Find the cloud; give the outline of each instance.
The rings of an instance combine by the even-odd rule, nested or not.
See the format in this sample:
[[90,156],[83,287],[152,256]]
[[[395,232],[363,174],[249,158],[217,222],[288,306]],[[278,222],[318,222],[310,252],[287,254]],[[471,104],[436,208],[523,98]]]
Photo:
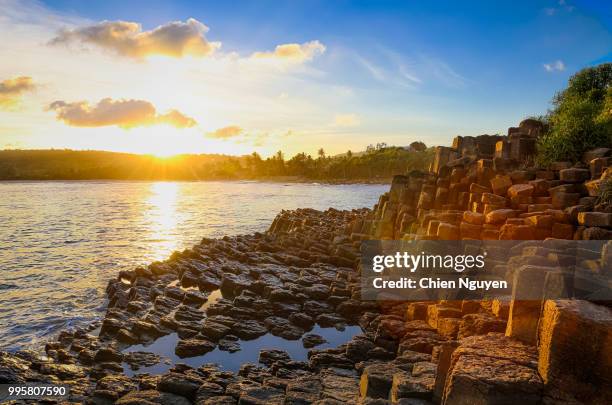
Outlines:
[[176,110],[171,110],[164,114],[158,114],[153,104],[144,100],[113,100],[109,98],[104,98],[94,106],[84,101],[68,103],[64,101],[56,101],[50,104],[48,109],[56,112],[56,118],[71,126],[86,127],[117,126],[126,129],[136,127],[163,124],[169,125],[179,128],[187,128],[195,126],[198,122]]
[[178,58],[189,55],[200,57],[210,55],[222,45],[218,42],[209,42],[204,35],[210,29],[196,19],[190,18],[185,22],[175,21],[167,23],[149,31],[142,31],[142,26],[136,22],[116,21],[103,21],[93,25],[70,29],[63,29],[48,43],[55,45],[76,43],[89,44],[111,51],[122,56],[138,59],[143,59],[152,55],[160,55]]
[[566,67],[563,61],[559,60],[556,61],[551,63],[547,63],[543,64],[544,69],[548,72],[561,71],[565,71]]
[[242,134],[244,130],[240,127],[235,125],[220,128],[212,132],[206,133],[207,137],[219,139],[228,139],[236,137]]
[[272,58],[300,63],[311,61],[314,57],[323,54],[327,48],[322,43],[317,40],[312,41],[301,44],[293,43],[279,45],[275,47],[274,51],[260,52],[256,52],[252,54],[251,58]]
[[35,89],[35,85],[31,77],[25,76],[21,76],[14,78],[5,80],[0,83],[0,108],[8,108],[13,106],[18,103],[22,94]]
[[359,117],[355,114],[339,114],[334,117],[334,126],[341,127],[352,127],[360,125],[360,121]]

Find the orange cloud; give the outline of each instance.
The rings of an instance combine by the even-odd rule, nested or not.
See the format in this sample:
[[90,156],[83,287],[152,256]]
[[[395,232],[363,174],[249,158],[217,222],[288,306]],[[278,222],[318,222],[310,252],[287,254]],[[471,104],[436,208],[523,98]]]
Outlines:
[[243,129],[239,126],[233,125],[234,126],[229,126],[218,129],[212,132],[207,133],[206,135],[211,138],[220,139],[228,139],[236,137],[243,133]]
[[190,17],[186,22],[176,21],[167,23],[149,31],[142,31],[141,25],[135,22],[117,21],[103,21],[94,25],[60,31],[58,35],[50,41],[50,45],[67,44],[77,42],[94,45],[101,48],[112,51],[122,56],[140,59],[153,55],[161,55],[179,58],[188,55],[200,57],[210,55],[222,45],[218,42],[209,42],[204,35],[210,28]]
[[273,51],[265,52],[257,52],[252,55],[253,58],[274,58],[301,63],[312,60],[314,57],[324,53],[327,48],[317,40],[316,40],[300,44],[295,43],[278,45]]
[[36,87],[31,77],[25,76],[21,76],[12,79],[8,79],[0,82],[0,108],[8,108],[17,104],[22,94],[26,92],[34,90]]
[[56,118],[71,126],[86,127],[117,126],[126,129],[141,126],[146,126],[162,124],[171,125],[178,128],[186,128],[195,126],[198,122],[175,109],[163,114],[158,114],[153,104],[144,100],[113,100],[109,98],[105,98],[93,106],[84,101],[68,103],[64,101],[56,101],[50,104],[48,109],[56,112]]

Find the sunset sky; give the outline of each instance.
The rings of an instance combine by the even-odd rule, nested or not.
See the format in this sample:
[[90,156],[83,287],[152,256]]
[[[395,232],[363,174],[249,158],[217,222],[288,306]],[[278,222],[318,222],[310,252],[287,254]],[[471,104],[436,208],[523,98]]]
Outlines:
[[0,0],[0,149],[62,148],[107,150],[157,154],[198,153],[246,154],[255,150],[265,156],[281,149],[289,155],[302,151],[313,154],[322,146],[329,154],[362,150],[370,143],[406,144],[419,139],[429,145],[446,144],[457,134],[503,133],[526,116],[545,113],[553,94],[564,87],[570,74],[587,66],[612,61],[612,4],[604,1],[497,1],[447,2],[249,1],[245,2],[199,1],[51,1],[47,2]]

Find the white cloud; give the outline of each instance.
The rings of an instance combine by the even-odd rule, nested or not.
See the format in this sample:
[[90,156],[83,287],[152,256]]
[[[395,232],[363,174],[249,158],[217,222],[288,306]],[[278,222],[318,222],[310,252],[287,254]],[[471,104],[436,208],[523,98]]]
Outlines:
[[548,72],[563,71],[567,68],[566,67],[563,61],[559,60],[558,60],[551,63],[547,63],[543,64],[544,69]]

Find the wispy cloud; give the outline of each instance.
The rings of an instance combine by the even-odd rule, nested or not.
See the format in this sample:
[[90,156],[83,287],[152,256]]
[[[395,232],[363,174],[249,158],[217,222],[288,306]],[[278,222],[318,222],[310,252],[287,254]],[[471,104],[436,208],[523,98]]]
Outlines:
[[545,63],[543,64],[543,68],[548,72],[563,71],[567,68],[562,60],[557,60],[551,63]]
[[115,53],[122,56],[138,59],[142,59],[154,55],[163,55],[178,58],[189,55],[199,57],[211,55],[221,46],[221,42],[209,42],[204,35],[209,29],[206,25],[190,17],[186,22],[177,21],[169,22],[149,31],[143,31],[141,25],[135,22],[117,21],[104,21],[91,25],[75,28],[66,28],[61,30],[48,44],[54,45],[78,43],[95,46]]
[[84,101],[68,103],[60,100],[50,104],[48,110],[56,112],[56,118],[71,126],[82,127],[92,127],[117,126],[126,129],[136,127],[163,124],[169,125],[179,128],[188,128],[197,125],[196,121],[177,110],[171,110],[164,114],[158,114],[153,104],[144,100],[113,100],[109,98],[105,98],[93,106]]
[[18,103],[22,95],[27,92],[33,91],[36,87],[31,77],[25,76],[20,76],[15,78],[5,80],[0,82],[0,108],[5,109],[13,107]]
[[567,4],[567,1],[563,0],[559,0],[557,4],[559,6],[555,7],[548,7],[543,9],[544,14],[548,16],[553,16],[557,14],[562,11],[566,11],[566,12],[570,13],[574,11],[575,7]]

